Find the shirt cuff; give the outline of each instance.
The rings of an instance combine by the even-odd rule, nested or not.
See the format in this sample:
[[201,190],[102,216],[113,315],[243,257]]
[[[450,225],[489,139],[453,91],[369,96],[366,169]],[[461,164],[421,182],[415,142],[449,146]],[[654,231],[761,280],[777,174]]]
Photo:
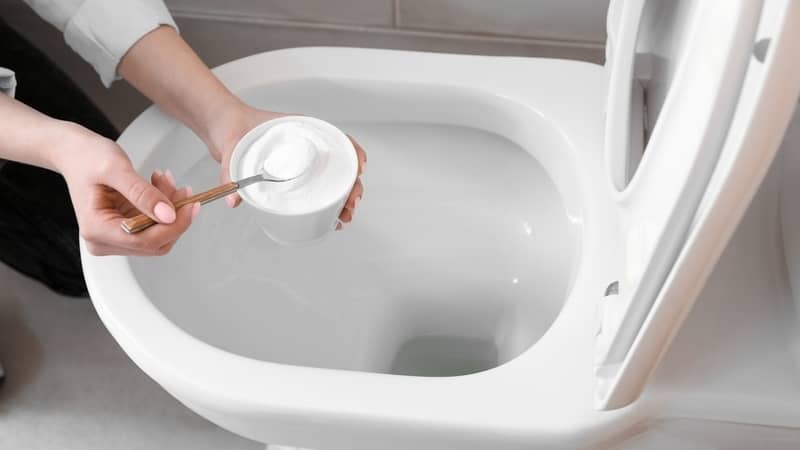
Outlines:
[[163,2],[158,0],[119,1],[97,0],[86,0],[67,24],[64,31],[65,40],[69,46],[94,67],[106,87],[110,86],[112,82],[120,78],[117,74],[117,68],[122,58],[135,43],[148,33],[162,25],[169,25],[177,30],[177,26]]
[[16,82],[15,76],[14,72],[9,69],[4,68],[0,66],[0,94],[5,94],[13,98],[15,94]]

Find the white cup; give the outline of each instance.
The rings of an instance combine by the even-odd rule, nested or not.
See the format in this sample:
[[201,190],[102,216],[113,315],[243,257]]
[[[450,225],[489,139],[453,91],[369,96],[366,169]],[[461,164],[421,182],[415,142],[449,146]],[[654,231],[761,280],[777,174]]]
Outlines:
[[314,145],[315,153],[307,170],[297,179],[283,183],[262,182],[240,189],[239,193],[246,204],[254,210],[257,221],[268,236],[277,243],[289,245],[313,242],[324,238],[338,224],[338,219],[358,174],[358,161],[352,142],[342,131],[329,123],[319,119],[303,116],[286,116],[262,123],[251,130],[238,142],[232,154],[229,171],[232,180],[239,180],[258,173],[270,151],[255,145],[260,138],[267,138],[267,132],[292,128],[303,132]]

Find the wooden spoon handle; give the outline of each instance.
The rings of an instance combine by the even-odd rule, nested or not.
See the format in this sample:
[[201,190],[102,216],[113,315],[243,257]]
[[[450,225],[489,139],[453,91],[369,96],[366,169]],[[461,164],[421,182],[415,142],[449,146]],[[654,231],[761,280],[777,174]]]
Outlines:
[[[174,207],[176,211],[185,205],[192,204],[196,202],[203,204],[216,200],[236,191],[239,187],[236,182],[230,182],[183,199],[174,203]],[[127,233],[132,234],[137,233],[157,223],[147,215],[142,214],[123,220],[120,227]]]

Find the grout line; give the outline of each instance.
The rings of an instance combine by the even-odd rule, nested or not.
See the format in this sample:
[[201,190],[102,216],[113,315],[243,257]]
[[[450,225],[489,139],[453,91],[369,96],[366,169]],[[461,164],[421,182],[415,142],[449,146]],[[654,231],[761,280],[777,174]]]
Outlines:
[[430,30],[392,28],[370,25],[355,25],[293,20],[276,19],[263,16],[247,15],[210,10],[203,11],[179,8],[171,8],[170,11],[174,17],[199,20],[248,24],[277,26],[291,28],[311,28],[334,31],[369,32],[387,35],[417,37],[441,38],[468,41],[473,41],[477,40],[492,43],[530,45],[578,48],[601,50],[605,47],[603,42],[552,39],[457,32],[446,32]]

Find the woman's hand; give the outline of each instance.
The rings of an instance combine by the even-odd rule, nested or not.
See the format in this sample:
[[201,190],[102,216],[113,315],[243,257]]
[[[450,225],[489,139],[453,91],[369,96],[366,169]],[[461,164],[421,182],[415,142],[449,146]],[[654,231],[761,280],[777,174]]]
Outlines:
[[[191,188],[176,189],[172,174],[156,171],[149,182],[138,175],[124,151],[115,143],[74,124],[65,124],[64,140],[58,144],[58,155],[53,160],[54,166],[66,179],[82,236],[90,252],[95,255],[135,255],[146,256],[163,255],[169,252],[179,237],[187,230],[193,219],[199,212],[200,204],[188,205],[175,212],[173,203],[191,194]],[[137,234],[127,234],[120,227],[122,220],[142,212],[157,221],[157,225]]]
[[[52,119],[12,99],[0,94],[0,157],[10,159],[60,172],[67,182],[81,233],[91,253],[98,255],[122,254],[127,255],[162,255],[168,252],[199,211],[199,204],[183,207],[176,213],[171,203],[190,195],[186,189],[176,190],[170,174],[155,173],[150,183],[138,175],[127,156],[117,144],[73,123]],[[120,227],[124,218],[138,214],[140,210],[160,223],[140,233],[132,235],[126,234]]]
[[[229,182],[228,168],[232,151],[238,141],[248,131],[264,121],[283,116],[284,114],[256,109],[248,106],[230,92],[199,58],[175,30],[168,26],[162,26],[144,36],[128,51],[119,64],[118,71],[123,77],[165,111],[179,120],[192,130],[205,142],[214,158],[221,163],[221,181]],[[341,222],[348,222],[352,219],[355,208],[363,193],[362,183],[357,179],[340,217]],[[359,176],[363,171],[367,158],[362,148],[353,140],[359,162]],[[227,200],[229,206],[235,207],[242,201],[237,194],[232,194]]]
[[[209,126],[210,131],[209,136],[205,139],[211,154],[221,165],[220,179],[222,183],[230,183],[229,169],[231,157],[234,147],[243,136],[250,130],[263,122],[285,116],[286,114],[253,108],[237,100],[230,104],[219,117],[218,122],[214,125]],[[358,203],[363,195],[364,190],[360,178],[363,173],[366,163],[366,154],[363,149],[351,136],[350,139],[356,151],[359,165],[358,176],[339,218],[341,222],[346,223],[351,221]],[[240,205],[241,197],[235,193],[225,198],[226,202],[231,208]],[[336,228],[341,229],[341,223]]]

